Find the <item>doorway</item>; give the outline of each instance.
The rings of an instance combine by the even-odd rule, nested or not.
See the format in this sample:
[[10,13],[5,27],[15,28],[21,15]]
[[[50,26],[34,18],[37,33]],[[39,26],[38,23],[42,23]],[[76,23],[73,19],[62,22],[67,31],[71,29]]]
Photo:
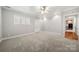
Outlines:
[[65,22],[65,38],[71,39],[74,40],[78,40],[77,29],[76,30],[77,26],[77,15],[69,15],[71,16],[66,16],[65,19],[66,19]]

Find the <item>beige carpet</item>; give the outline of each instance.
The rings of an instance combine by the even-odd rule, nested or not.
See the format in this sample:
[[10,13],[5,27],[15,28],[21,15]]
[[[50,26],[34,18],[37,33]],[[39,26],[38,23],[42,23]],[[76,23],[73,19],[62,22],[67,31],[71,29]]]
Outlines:
[[39,33],[30,34],[32,35],[27,35],[20,37],[15,38],[6,40],[3,40],[0,44],[0,51],[3,52],[1,51],[6,52],[67,52],[76,51],[76,41],[63,38],[61,35],[54,34],[50,32],[37,32]]

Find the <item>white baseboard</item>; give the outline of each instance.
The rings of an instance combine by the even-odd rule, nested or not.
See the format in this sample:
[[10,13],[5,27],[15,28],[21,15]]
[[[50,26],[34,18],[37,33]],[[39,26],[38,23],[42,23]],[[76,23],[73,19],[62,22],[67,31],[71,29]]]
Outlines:
[[4,38],[1,38],[0,41],[10,39],[23,36],[28,35],[35,33],[37,32],[33,32],[31,33],[25,34],[15,35],[17,36],[12,36]]

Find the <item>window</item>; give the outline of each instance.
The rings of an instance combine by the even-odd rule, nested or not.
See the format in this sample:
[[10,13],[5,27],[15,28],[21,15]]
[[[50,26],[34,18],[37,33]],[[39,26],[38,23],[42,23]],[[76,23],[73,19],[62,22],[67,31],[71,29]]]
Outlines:
[[26,21],[25,17],[21,17],[21,24],[26,24],[25,19]]
[[23,24],[30,25],[30,18],[28,17],[16,15],[14,15],[14,24]]
[[14,24],[20,24],[20,17],[16,15],[14,15]]
[[26,24],[29,25],[30,25],[30,18],[26,18]]

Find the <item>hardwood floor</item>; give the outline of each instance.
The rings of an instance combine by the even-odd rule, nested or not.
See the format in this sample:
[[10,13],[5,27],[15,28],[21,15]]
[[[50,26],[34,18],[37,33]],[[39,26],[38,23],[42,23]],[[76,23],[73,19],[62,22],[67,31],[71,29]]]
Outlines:
[[78,35],[74,32],[67,32],[66,30],[65,34],[65,38],[71,39],[74,40],[78,40]]

